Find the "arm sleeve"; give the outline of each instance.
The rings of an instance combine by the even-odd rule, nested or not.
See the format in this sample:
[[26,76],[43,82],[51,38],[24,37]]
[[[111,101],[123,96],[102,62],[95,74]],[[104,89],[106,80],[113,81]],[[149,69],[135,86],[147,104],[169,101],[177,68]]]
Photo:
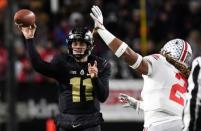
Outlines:
[[94,89],[96,97],[97,97],[100,102],[105,102],[109,95],[109,82],[110,72],[111,68],[110,70],[110,66],[109,62],[106,66],[106,67],[103,72],[100,73],[98,77],[92,79],[92,83],[95,89]]
[[26,45],[28,50],[28,54],[33,67],[36,71],[46,76],[51,77],[56,77],[56,76],[58,72],[58,67],[57,69],[56,64],[49,63],[42,60],[40,56],[36,50],[35,46],[34,45],[34,40],[32,39],[27,39],[26,41]]

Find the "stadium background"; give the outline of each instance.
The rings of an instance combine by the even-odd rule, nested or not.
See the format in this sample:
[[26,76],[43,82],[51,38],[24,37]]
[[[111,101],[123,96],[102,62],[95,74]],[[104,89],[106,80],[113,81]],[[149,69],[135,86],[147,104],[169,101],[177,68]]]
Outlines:
[[[37,44],[37,49],[40,53],[41,57],[46,61],[50,61],[54,55],[61,51],[65,51],[65,40],[67,32],[76,24],[83,24],[87,26],[92,30],[93,28],[93,22],[89,16],[90,8],[95,4],[101,8],[104,16],[104,25],[113,33],[128,44],[130,47],[139,53],[146,55],[153,53],[157,53],[162,46],[169,40],[173,38],[182,38],[189,41],[193,49],[193,57],[200,55],[201,43],[201,0],[109,0],[0,0],[0,131],[51,131],[52,119],[58,111],[57,102],[57,91],[54,80],[42,76],[34,71],[27,58],[26,49],[21,34],[14,25],[13,20],[14,12],[22,8],[26,8],[31,10],[37,15],[37,24],[38,28],[36,36]],[[101,106],[106,120],[102,127],[102,131],[107,131],[114,130],[118,131],[122,130],[129,131],[133,130],[138,131],[142,130],[143,121],[141,112],[138,113],[131,109],[123,109],[117,99],[118,93],[123,92],[139,98],[141,89],[143,83],[141,77],[136,73],[130,70],[127,64],[113,56],[109,50],[97,35],[95,35],[95,42],[96,46],[93,52],[98,55],[111,61],[112,67],[112,72],[110,86],[110,96],[107,101]]]

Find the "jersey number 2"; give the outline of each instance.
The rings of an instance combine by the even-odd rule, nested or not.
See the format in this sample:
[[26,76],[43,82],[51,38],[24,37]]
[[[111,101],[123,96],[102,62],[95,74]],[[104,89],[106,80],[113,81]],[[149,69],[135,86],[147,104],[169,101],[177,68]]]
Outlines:
[[184,81],[184,85],[183,86],[179,84],[174,84],[171,89],[169,98],[171,99],[169,100],[172,100],[177,103],[183,106],[184,106],[184,98],[183,100],[182,96],[178,96],[177,93],[184,94],[186,92],[187,88],[187,81],[180,73],[176,73],[176,76],[175,76],[179,81],[180,79]]
[[92,87],[93,89],[92,83],[90,78],[84,79],[82,82],[82,86],[81,83],[81,78],[79,77],[75,77],[70,79],[70,83],[72,86],[72,98],[73,102],[80,102],[80,89],[83,85],[85,88],[85,97],[86,101],[93,100],[92,91]]

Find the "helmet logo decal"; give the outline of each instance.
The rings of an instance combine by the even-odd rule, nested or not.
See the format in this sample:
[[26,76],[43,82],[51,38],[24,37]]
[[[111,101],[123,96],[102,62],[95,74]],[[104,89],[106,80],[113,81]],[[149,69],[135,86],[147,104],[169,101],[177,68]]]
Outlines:
[[84,75],[85,73],[83,69],[80,71],[80,75]]
[[187,55],[187,50],[188,46],[186,41],[184,41],[182,52],[181,58],[181,62],[185,62],[184,61]]
[[75,74],[73,75],[77,74],[77,71],[71,71],[68,73],[73,74]]

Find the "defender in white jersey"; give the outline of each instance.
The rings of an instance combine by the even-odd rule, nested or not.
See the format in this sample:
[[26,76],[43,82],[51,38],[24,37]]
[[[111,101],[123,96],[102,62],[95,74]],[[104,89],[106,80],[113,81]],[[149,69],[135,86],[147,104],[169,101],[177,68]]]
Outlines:
[[183,125],[182,116],[185,104],[186,104],[186,98],[187,80],[189,73],[188,66],[192,53],[190,45],[185,41],[181,39],[175,39],[168,42],[161,50],[160,54],[156,54],[144,57],[144,58],[139,54],[138,54],[128,47],[128,45],[117,38],[106,29],[103,24],[103,18],[102,13],[97,6],[93,6],[90,15],[94,21],[95,25],[95,30],[116,56],[124,59],[130,66],[132,68],[142,74],[144,79],[144,86],[142,92],[143,105],[135,99],[132,99],[137,102],[138,109],[144,109],[145,119],[144,126],[146,131],[182,131]]

